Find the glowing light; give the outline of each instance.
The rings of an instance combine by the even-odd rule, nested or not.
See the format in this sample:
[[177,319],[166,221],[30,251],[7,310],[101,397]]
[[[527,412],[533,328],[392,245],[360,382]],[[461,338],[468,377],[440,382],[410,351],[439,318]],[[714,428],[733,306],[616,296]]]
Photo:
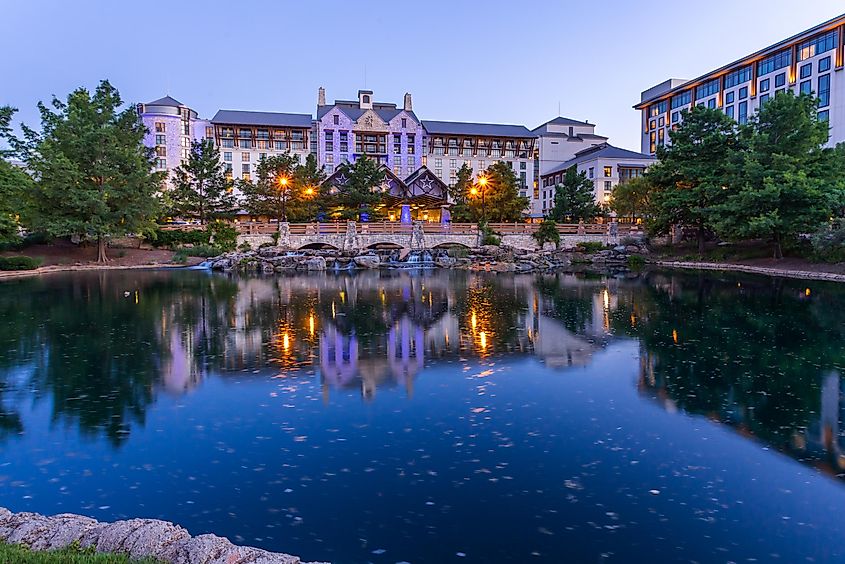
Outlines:
[[290,345],[290,338],[288,333],[287,332],[283,334],[283,347],[286,351],[289,349]]
[[471,318],[471,323],[473,330],[475,330],[477,325],[477,319],[476,314],[477,313],[473,312]]
[[673,329],[672,334],[673,341],[676,345],[678,342],[678,335],[677,330]]
[[315,332],[315,322],[313,314],[309,315],[309,331],[311,336],[313,337]]
[[810,288],[806,288],[804,293],[806,294],[804,295],[809,297],[811,295],[811,291]]
[[308,196],[312,196],[314,193],[314,188],[309,186],[305,190],[305,194]]
[[289,181],[290,180],[286,177],[283,176],[278,179],[279,186],[285,187],[288,185]]
[[483,351],[484,350],[488,347],[487,346],[486,334],[483,330],[479,335],[480,341],[480,345]]
[[483,187],[487,185],[488,181],[488,178],[485,176],[480,176],[478,179],[478,184]]
[[345,291],[340,291],[340,294],[339,294],[341,302],[344,303],[345,303],[345,298],[346,296]]
[[478,194],[478,192],[477,188],[473,187],[472,187],[470,191],[470,194],[474,196]]
[[603,299],[604,309],[609,309],[609,294],[606,288],[603,292]]

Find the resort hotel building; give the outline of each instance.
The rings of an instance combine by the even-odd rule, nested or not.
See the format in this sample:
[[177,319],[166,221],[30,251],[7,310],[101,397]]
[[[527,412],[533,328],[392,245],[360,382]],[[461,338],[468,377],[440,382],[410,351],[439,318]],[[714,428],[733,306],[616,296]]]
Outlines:
[[669,142],[668,132],[682,120],[681,111],[697,105],[721,109],[741,125],[775,94],[789,90],[795,93],[811,93],[819,99],[818,117],[829,122],[830,132],[829,146],[845,140],[845,75],[842,71],[845,64],[845,14],[839,16],[692,80],[670,79],[643,92],[640,101],[634,108],[641,111],[641,152],[653,155],[658,147]]
[[[187,159],[192,142],[206,139],[215,143],[230,179],[253,182],[258,164],[263,157],[291,152],[302,162],[313,153],[319,166],[324,167],[330,185],[337,187],[346,181],[339,166],[365,155],[385,167],[386,179],[382,189],[389,204],[412,199],[414,219],[439,221],[446,217],[441,210],[448,206],[447,189],[456,182],[458,170],[465,164],[471,167],[476,177],[496,162],[503,161],[511,167],[519,183],[520,194],[529,199],[528,216],[538,220],[553,207],[554,186],[541,186],[541,176],[573,161],[578,154],[592,147],[605,147],[608,138],[595,134],[595,124],[559,116],[531,130],[523,125],[421,120],[414,111],[411,94],[405,94],[401,105],[376,101],[371,90],[359,90],[356,99],[327,102],[325,89],[318,88],[316,114],[229,110],[220,110],[210,119],[201,119],[194,110],[169,96],[138,106],[138,112],[148,131],[145,142],[157,152],[156,169],[168,172],[168,182],[172,182],[171,172]],[[597,184],[596,200],[603,198],[602,184]],[[648,162],[648,155],[639,155]]]

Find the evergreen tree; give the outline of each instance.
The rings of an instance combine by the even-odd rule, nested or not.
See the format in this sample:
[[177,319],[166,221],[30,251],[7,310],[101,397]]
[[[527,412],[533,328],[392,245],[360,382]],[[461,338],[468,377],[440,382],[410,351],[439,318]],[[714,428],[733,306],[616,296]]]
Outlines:
[[156,196],[161,180],[160,175],[152,173],[154,152],[143,145],[145,129],[132,106],[120,111],[122,101],[117,90],[106,81],[102,81],[92,95],[82,87],[71,93],[65,103],[54,97],[50,108],[40,102],[41,132],[23,126],[24,141],[18,144],[28,168],[37,180],[32,199],[32,222],[35,229],[56,236],[76,235],[96,239],[98,243],[98,262],[107,262],[106,245],[108,237],[152,230],[158,203]]
[[320,209],[325,209],[327,191],[323,183],[327,176],[323,167],[318,166],[317,159],[315,153],[309,153],[304,164],[297,166],[294,175],[295,181],[304,191],[305,197],[296,209],[296,215],[291,216],[293,220],[308,221],[313,220]]
[[229,215],[234,211],[237,204],[230,182],[226,179],[224,165],[220,160],[219,151],[211,140],[193,141],[188,158],[174,172],[174,188],[169,195],[172,207],[171,211],[174,215],[198,218],[201,224],[206,224],[209,220]]
[[374,205],[382,198],[376,190],[384,181],[386,174],[384,170],[378,162],[363,155],[353,163],[344,163],[340,168],[347,177],[346,185],[338,186],[338,190],[333,198],[334,204],[342,209],[342,217],[349,219],[357,219],[361,213],[372,214]]
[[768,238],[773,242],[775,259],[783,256],[783,243],[797,238],[799,234],[814,231],[828,219],[842,200],[843,186],[842,169],[836,163],[837,152],[821,147],[828,141],[828,123],[817,118],[817,100],[809,94],[795,95],[789,92],[779,94],[765,104],[743,129],[741,134],[747,141],[748,148],[744,159],[741,181],[731,188],[726,201],[717,208],[715,225],[720,235],[729,239]]
[[666,234],[673,225],[689,226],[695,229],[699,252],[703,253],[706,235],[713,230],[715,222],[715,208],[725,201],[728,186],[734,183],[741,167],[741,158],[743,143],[736,131],[735,122],[720,110],[696,106],[689,111],[682,111],[683,120],[680,126],[670,133],[671,145],[657,148],[659,162],[648,171],[647,177],[656,187],[652,198],[654,215],[650,225],[651,231],[656,234]]
[[486,183],[477,180],[474,194],[470,191],[469,207],[475,218],[480,221],[505,222],[511,222],[520,221],[528,205],[528,198],[519,195],[519,180],[509,164],[503,161],[499,161],[490,166],[485,173]]
[[280,221],[287,221],[288,211],[295,208],[306,197],[305,188],[296,181],[295,174],[299,162],[297,157],[288,152],[280,155],[275,155],[261,159],[256,169],[257,178],[255,183],[243,182],[238,186],[243,196],[244,207],[248,213],[258,216],[263,216]]
[[468,202],[473,184],[473,170],[467,163],[463,163],[461,167],[458,171],[456,181],[454,185],[448,188],[448,194],[451,205],[450,211],[452,220],[458,222],[465,222],[474,220]]
[[578,172],[577,167],[573,166],[566,170],[562,183],[555,187],[554,207],[550,217],[557,221],[589,221],[602,214],[602,210],[595,200],[593,181],[589,180],[585,172]]

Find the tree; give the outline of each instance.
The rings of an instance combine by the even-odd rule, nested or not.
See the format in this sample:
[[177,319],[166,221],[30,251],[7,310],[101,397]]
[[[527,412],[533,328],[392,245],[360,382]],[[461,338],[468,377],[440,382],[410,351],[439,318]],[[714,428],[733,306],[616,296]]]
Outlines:
[[225,216],[234,212],[236,201],[230,182],[226,179],[224,164],[220,161],[219,152],[210,139],[192,142],[188,159],[174,171],[174,188],[169,195],[172,203],[172,214],[180,216],[197,218],[202,225],[211,219]]
[[102,81],[91,95],[84,87],[71,92],[65,103],[54,97],[50,108],[40,102],[41,132],[23,126],[24,139],[18,146],[28,168],[36,179],[32,201],[32,222],[34,228],[54,236],[76,235],[96,239],[98,244],[98,262],[107,262],[106,245],[108,237],[135,232],[152,231],[158,204],[156,196],[161,176],[152,172],[154,152],[143,145],[145,129],[132,106],[120,111],[122,101],[117,90],[107,81]]
[[528,205],[528,198],[519,195],[519,181],[511,166],[503,161],[499,161],[490,166],[482,177],[477,181],[474,192],[470,191],[469,207],[474,217],[481,221],[506,222],[519,221]]
[[[32,179],[27,173],[5,160],[5,156],[12,154],[11,150],[0,150],[0,244],[13,242],[19,240],[20,218],[32,188]],[[10,124],[12,116],[16,110],[10,107],[0,107],[0,140],[12,138]]]
[[658,147],[657,154],[659,162],[650,168],[646,175],[656,188],[652,200],[654,213],[649,226],[653,234],[666,234],[673,225],[689,226],[695,230],[700,256],[703,252],[706,235],[713,230],[716,216],[715,208],[725,201],[727,187],[735,182],[740,168],[743,142],[737,134],[735,122],[720,110],[698,106],[682,113],[683,121],[679,127],[670,133],[671,145]]
[[828,219],[839,204],[843,189],[842,169],[836,162],[837,152],[821,147],[828,141],[828,123],[817,118],[817,100],[809,94],[795,95],[790,92],[779,94],[765,104],[743,129],[741,133],[747,140],[748,149],[744,158],[741,182],[732,187],[725,202],[718,206],[716,228],[720,235],[731,239],[754,238],[769,238],[773,243],[775,258],[783,258],[783,242],[796,239],[799,234],[813,232]]
[[456,182],[448,188],[448,196],[452,204],[450,211],[452,220],[458,222],[465,222],[474,220],[468,201],[473,184],[473,170],[467,163],[463,163],[461,167],[457,172]]
[[638,217],[643,217],[648,218],[651,214],[651,203],[654,187],[648,178],[640,176],[630,179],[615,186],[611,195],[610,208],[620,216],[625,217],[630,217],[633,223]]
[[318,166],[316,154],[309,152],[304,164],[297,166],[294,175],[295,181],[298,185],[303,187],[308,197],[303,200],[302,205],[297,208],[298,215],[293,219],[306,220],[311,220],[315,218],[317,212],[325,201],[327,196],[326,189],[323,185],[326,175],[324,167]]
[[547,243],[554,243],[556,248],[560,245],[560,234],[558,231],[556,222],[552,219],[544,219],[537,230],[533,235],[539,246],[542,247]]
[[386,174],[384,170],[378,162],[363,155],[353,163],[344,163],[340,168],[347,177],[346,184],[338,187],[338,191],[333,199],[335,204],[343,209],[342,216],[351,219],[357,219],[361,213],[373,214],[372,206],[380,200],[380,194],[374,190],[381,185],[385,178]]
[[298,157],[288,152],[280,155],[275,155],[261,159],[257,167],[257,179],[255,183],[244,181],[238,186],[243,195],[243,206],[249,214],[263,216],[280,221],[287,221],[287,214],[289,207],[294,208],[308,196],[305,192],[305,187],[296,182],[294,175],[299,163]]
[[566,170],[561,184],[555,187],[554,207],[549,217],[559,221],[589,221],[602,214],[602,209],[596,202],[593,182],[587,178],[586,172],[578,172],[575,165]]

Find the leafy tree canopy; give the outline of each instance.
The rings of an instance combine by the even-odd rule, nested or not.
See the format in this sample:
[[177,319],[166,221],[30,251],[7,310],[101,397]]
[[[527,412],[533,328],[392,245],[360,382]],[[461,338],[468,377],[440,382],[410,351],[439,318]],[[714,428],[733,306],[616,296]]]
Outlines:
[[528,198],[519,195],[519,180],[510,165],[503,161],[499,161],[489,167],[483,175],[487,182],[476,181],[475,194],[470,190],[469,207],[474,217],[481,221],[502,222],[513,222],[521,220],[524,212],[528,205]]
[[386,176],[385,171],[377,161],[364,155],[356,159],[354,163],[344,163],[340,168],[345,174],[347,181],[345,185],[337,187],[337,191],[332,197],[332,203],[337,207],[341,208],[341,216],[348,219],[357,219],[361,213],[373,214],[373,206],[380,201],[381,196],[377,189],[382,183]]

